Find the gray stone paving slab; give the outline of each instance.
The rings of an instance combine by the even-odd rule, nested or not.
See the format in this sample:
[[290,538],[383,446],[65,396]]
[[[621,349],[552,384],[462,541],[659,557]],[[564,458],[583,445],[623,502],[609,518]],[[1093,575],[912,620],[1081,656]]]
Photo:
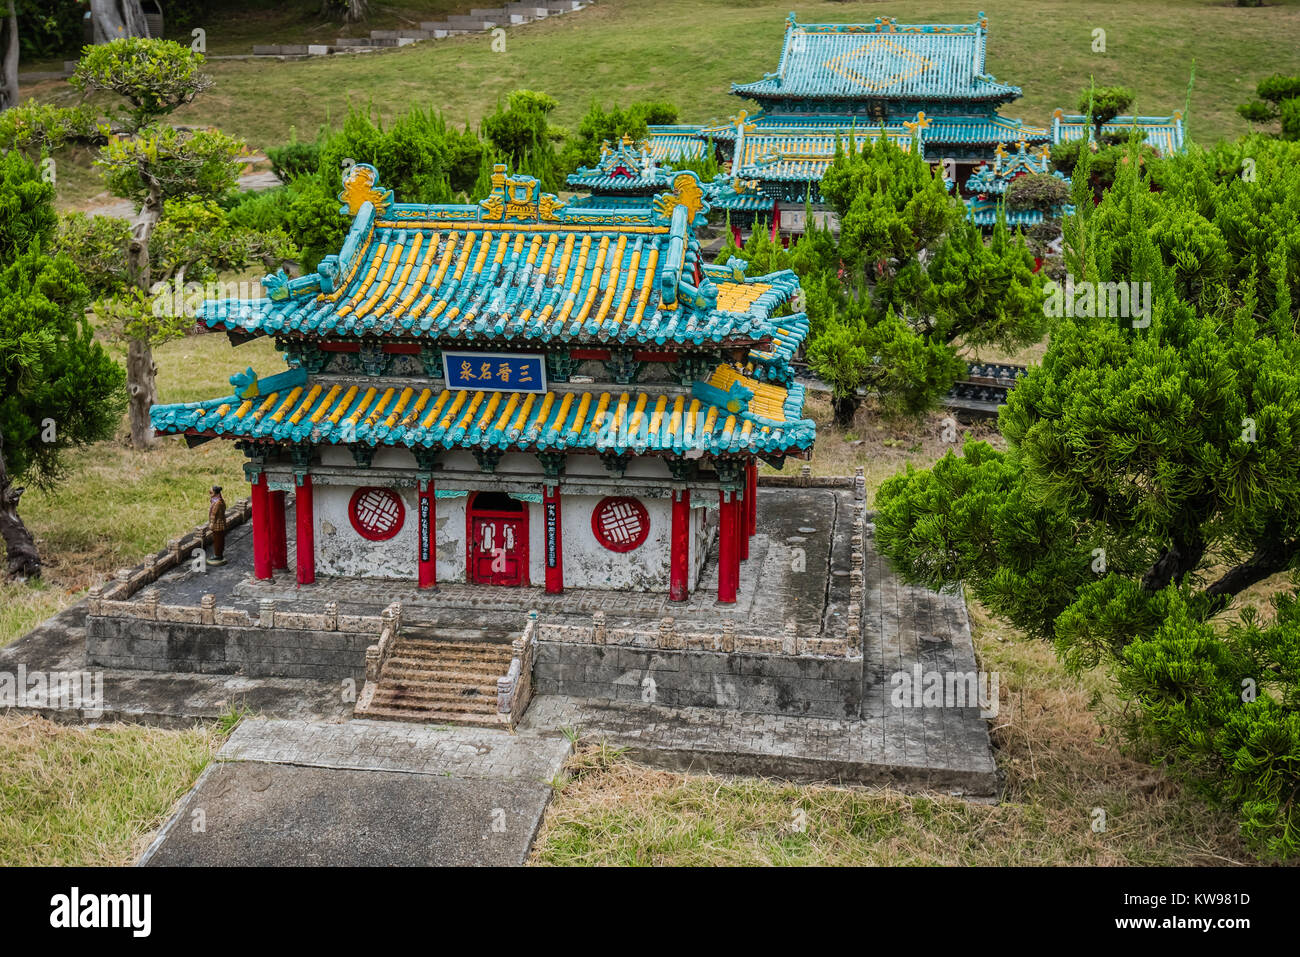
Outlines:
[[358,720],[340,723],[298,720],[248,719],[239,725],[140,861],[149,865],[226,866],[360,865],[383,866],[523,864],[552,792],[549,782],[559,773],[572,747],[564,737],[520,736],[497,730]]
[[545,784],[495,779],[468,779],[390,771],[365,771],[241,761],[211,764],[140,863],[151,866],[328,866],[517,865],[525,861],[551,791]]
[[524,737],[504,730],[363,720],[333,723],[298,720],[252,719],[241,722],[219,753],[218,760],[267,762],[350,770],[378,770],[468,778],[547,782],[559,774],[572,746],[564,738]]

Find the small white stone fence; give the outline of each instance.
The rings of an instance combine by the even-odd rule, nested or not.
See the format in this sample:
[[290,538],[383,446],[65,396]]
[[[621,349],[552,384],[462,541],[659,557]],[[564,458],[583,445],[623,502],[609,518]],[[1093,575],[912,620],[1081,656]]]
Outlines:
[[234,607],[217,607],[215,594],[202,595],[199,605],[174,605],[161,603],[159,591],[151,587],[132,600],[115,600],[104,597],[103,588],[91,588],[88,603],[88,616],[233,627],[253,627],[361,634],[382,634],[392,615],[400,616],[400,603],[395,602],[377,616],[339,614],[337,603],[326,603],[321,613],[278,610],[273,599],[260,600],[257,613]]
[[[158,553],[148,556],[140,563],[133,567],[119,569],[111,580],[90,589],[90,600],[104,599],[114,602],[123,602],[176,567],[192,560],[196,549],[205,550],[212,541],[212,530],[205,522],[179,538],[168,540],[166,548]],[[226,523],[228,532],[251,519],[251,501],[246,498],[237,501],[227,509]]]
[[513,729],[524,714],[532,697],[533,666],[537,636],[539,629],[538,613],[530,610],[523,634],[512,642],[513,656],[506,675],[497,679],[498,718]]

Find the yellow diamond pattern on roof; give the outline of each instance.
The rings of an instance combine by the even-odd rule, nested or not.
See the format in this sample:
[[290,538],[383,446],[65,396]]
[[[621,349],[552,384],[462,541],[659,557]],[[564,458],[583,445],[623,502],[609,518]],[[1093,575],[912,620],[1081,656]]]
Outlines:
[[778,422],[786,422],[785,405],[788,393],[785,388],[769,383],[762,382],[743,375],[730,365],[722,364],[714,371],[707,384],[726,391],[737,381],[743,386],[752,390],[755,395],[748,406],[751,413]]
[[745,312],[765,292],[771,289],[771,285],[760,283],[747,284],[730,282],[718,283],[718,294],[717,309],[733,312]]

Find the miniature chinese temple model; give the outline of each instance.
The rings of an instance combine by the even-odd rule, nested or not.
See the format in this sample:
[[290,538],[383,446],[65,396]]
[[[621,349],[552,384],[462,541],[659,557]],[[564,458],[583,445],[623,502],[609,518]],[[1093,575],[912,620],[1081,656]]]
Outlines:
[[340,199],[353,222],[341,250],[303,278],[267,277],[268,299],[205,302],[201,319],[236,342],[271,335],[288,360],[289,370],[263,377],[251,370],[233,377],[234,393],[205,402],[155,406],[152,417],[158,433],[184,435],[192,445],[219,436],[239,442],[252,488],[255,576],[264,580],[289,564],[285,493],[293,490],[296,580],[305,586],[321,575],[407,579],[427,588],[441,581],[660,591],[682,601],[695,588],[707,556],[718,556],[718,601],[732,602],[755,527],[756,462],[808,456],[815,426],[802,416],[803,388],[792,381],[789,360],[808,330],[805,315],[775,316],[799,289],[791,271],[750,278],[738,259],[723,267],[705,265],[695,233],[709,207],[694,173],[665,174],[611,150],[598,170],[579,173],[620,194],[618,202],[564,204],[529,178],[494,168],[492,193],[476,206],[396,203],[372,166],[358,165],[348,173]]
[[[1144,142],[1149,145],[1161,156],[1169,156],[1183,151],[1185,143],[1181,112],[1177,111],[1169,117],[1137,116],[1117,116],[1102,126],[1102,136],[1111,135],[1124,136],[1136,129],[1143,134]],[[1058,108],[1053,114],[1051,132],[1053,145],[1085,138],[1091,141],[1094,137],[1092,128],[1084,115],[1068,114]]]
[[797,230],[806,196],[819,203],[819,180],[834,156],[837,137],[847,146],[884,135],[923,154],[931,163],[942,163],[947,177],[962,184],[978,164],[993,161],[995,148],[1023,141],[1034,146],[1049,141],[1049,132],[1000,115],[997,108],[1020,97],[1020,88],[1000,83],[985,72],[987,21],[982,12],[972,24],[901,24],[888,17],[865,24],[800,24],[791,13],[777,70],[754,82],[733,85],[731,93],[757,102],[762,110],[714,127],[651,127],[651,153],[661,162],[702,153],[705,143],[714,143],[720,158],[729,162],[737,196],[760,194],[767,199],[765,210],[722,194],[714,204],[734,211],[731,221],[748,225],[758,217]]
[[[1049,173],[1049,148],[1045,145],[1036,151],[1029,151],[1027,142],[1017,144],[1017,153],[1008,153],[1000,143],[995,152],[995,162],[979,166],[966,182],[965,189],[971,196],[965,200],[969,218],[979,226],[992,226],[997,218],[1001,202],[1011,183],[1020,176]],[[1007,208],[1004,213],[1009,226],[1031,226],[1044,221],[1044,211],[1039,209],[1016,209]],[[1074,207],[1068,204],[1050,209],[1053,220],[1073,213]],[[1068,184],[1070,180],[1058,171],[1051,174]]]

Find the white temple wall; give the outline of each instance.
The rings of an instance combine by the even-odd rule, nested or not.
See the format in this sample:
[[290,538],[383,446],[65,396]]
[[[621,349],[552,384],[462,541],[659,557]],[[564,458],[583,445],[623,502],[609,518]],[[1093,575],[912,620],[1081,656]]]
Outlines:
[[[592,514],[603,495],[563,495],[561,506],[563,573],[565,586],[660,592],[669,590],[672,507],[671,498],[639,498],[649,515],[649,532],[643,544],[628,552],[611,551],[598,540],[591,527]],[[398,533],[383,541],[367,539],[354,528],[348,513],[355,486],[319,485],[314,487],[314,517],[318,575],[348,577],[372,577],[414,581],[417,576],[418,495],[414,489],[394,489],[405,507]],[[434,531],[438,582],[465,582],[467,578],[467,495],[435,499]],[[690,513],[688,588],[696,589],[711,537],[710,512],[695,500]],[[529,526],[528,583],[539,587],[545,584],[545,529],[543,505],[539,502],[525,502]]]
[[[591,523],[593,510],[604,496],[567,495],[562,497],[561,519],[565,586],[650,591],[667,591],[669,586],[669,568],[671,533],[671,501],[667,498],[639,498],[649,514],[649,535],[640,546],[628,552],[613,552],[600,543],[593,532]],[[530,577],[535,584],[545,583],[544,544],[540,536],[534,539],[530,528]],[[530,521],[539,532],[543,531],[541,505],[535,505],[530,511]]]

